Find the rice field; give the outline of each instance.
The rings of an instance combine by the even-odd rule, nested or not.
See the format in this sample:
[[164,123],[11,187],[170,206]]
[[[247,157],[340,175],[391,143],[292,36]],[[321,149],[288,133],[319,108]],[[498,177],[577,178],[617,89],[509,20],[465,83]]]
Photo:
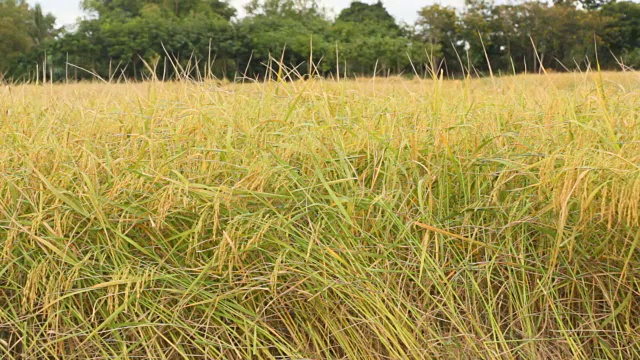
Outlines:
[[19,359],[621,359],[640,358],[640,73],[629,72],[532,75],[460,80],[382,78],[341,81],[318,80],[237,84],[214,82],[14,85],[0,87],[0,359]]

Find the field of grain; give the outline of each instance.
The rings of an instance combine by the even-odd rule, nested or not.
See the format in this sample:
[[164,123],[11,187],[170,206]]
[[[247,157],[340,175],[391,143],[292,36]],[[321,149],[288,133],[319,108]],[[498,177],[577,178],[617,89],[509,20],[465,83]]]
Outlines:
[[240,84],[178,82],[174,83],[29,85],[0,87],[0,357],[4,359],[470,359],[487,358],[520,359],[640,358],[640,73],[626,72],[534,75],[460,81],[384,79]]

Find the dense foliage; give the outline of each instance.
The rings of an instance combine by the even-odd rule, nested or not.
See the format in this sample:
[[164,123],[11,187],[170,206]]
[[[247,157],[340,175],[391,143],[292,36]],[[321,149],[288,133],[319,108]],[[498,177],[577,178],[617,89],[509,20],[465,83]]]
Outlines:
[[40,6],[29,7],[24,0],[0,0],[0,55],[0,79],[6,76],[13,77],[23,74],[30,70],[37,71],[36,63],[46,63],[42,61],[47,57],[46,49],[51,46],[57,31],[54,27],[55,19],[51,14],[44,14]]
[[544,69],[562,70],[592,67],[598,59],[601,68],[640,67],[640,4],[632,2],[610,2],[598,0],[539,2],[497,5],[486,0],[468,0],[462,10],[438,5],[424,6],[415,24],[399,24],[388,12],[381,1],[371,4],[355,1],[332,19],[317,0],[253,0],[246,7],[247,17],[238,18],[236,10],[224,0],[83,0],[82,7],[89,14],[72,28],[56,30],[54,16],[43,14],[39,6],[31,7],[22,0],[0,0],[0,49],[4,55],[0,62],[0,72],[8,79],[34,79],[43,74],[56,80],[87,77],[172,78],[177,74],[193,76],[250,77],[273,76],[266,69],[278,71],[280,62],[296,69],[302,74],[337,75],[343,76],[380,74],[425,73],[436,68],[450,76],[466,73],[481,74],[505,72],[538,72]]

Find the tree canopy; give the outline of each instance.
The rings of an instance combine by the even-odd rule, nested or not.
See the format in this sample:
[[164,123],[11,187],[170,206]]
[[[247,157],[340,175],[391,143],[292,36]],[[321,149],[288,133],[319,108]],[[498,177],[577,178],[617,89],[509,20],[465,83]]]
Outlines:
[[39,4],[31,8],[24,0],[0,0],[0,54],[0,78],[20,78],[26,76],[30,69],[34,68],[34,64],[44,57],[47,49],[57,33],[54,27],[55,19],[51,14],[44,14]]
[[262,77],[268,66],[278,72],[280,62],[305,74],[334,75],[423,74],[436,68],[448,75],[531,72],[547,69],[563,70],[588,67],[595,62],[596,54],[601,68],[640,67],[640,4],[628,1],[592,0],[556,0],[552,4],[535,1],[513,4],[495,4],[489,0],[467,0],[463,9],[429,4],[420,10],[415,24],[401,24],[389,13],[382,1],[369,2],[355,1],[331,19],[319,0],[252,0],[245,7],[246,16],[238,19],[236,10],[227,0],[82,0],[82,8],[89,14],[71,29],[55,28],[55,17],[43,12],[39,5],[31,6],[23,0],[0,0],[0,74],[7,80],[31,80],[38,77],[43,65],[54,80],[68,79],[70,67],[74,79],[115,76],[136,79],[152,76],[169,79],[181,74],[193,76],[205,74],[220,77]]
[[82,6],[85,10],[96,12],[100,17],[117,16],[136,17],[142,15],[144,9],[150,7],[156,7],[162,11],[165,15],[169,15],[181,18],[195,13],[210,12],[217,14],[227,20],[229,20],[236,14],[236,10],[225,1],[219,0],[82,0]]

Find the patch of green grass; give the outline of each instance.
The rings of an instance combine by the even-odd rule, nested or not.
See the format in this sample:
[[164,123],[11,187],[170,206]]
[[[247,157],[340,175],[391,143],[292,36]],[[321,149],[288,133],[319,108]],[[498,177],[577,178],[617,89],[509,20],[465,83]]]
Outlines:
[[3,87],[0,91],[0,268],[0,357],[8,359],[116,359],[259,358],[271,359],[562,358],[640,358],[640,94],[639,75],[629,74],[556,74],[461,81],[376,79],[342,82],[315,80],[303,82],[232,85],[201,83],[85,84]]

